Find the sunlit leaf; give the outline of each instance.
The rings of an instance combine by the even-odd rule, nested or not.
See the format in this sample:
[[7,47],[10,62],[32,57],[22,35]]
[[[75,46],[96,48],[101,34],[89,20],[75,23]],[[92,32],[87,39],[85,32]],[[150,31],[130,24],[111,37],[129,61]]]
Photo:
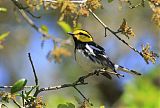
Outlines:
[[68,107],[69,108],[75,108],[75,105],[71,103],[67,103]]
[[11,32],[6,32],[0,35],[0,41],[3,41],[10,33]]
[[72,30],[71,26],[67,23],[64,21],[59,21],[57,22],[59,26],[63,29],[63,31],[67,33],[67,32],[71,32]]
[[49,52],[48,57],[47,55],[48,60],[51,60],[53,58],[56,62],[60,63],[62,60],[62,56],[67,57],[71,56],[71,52],[65,48],[61,47],[60,48],[56,47],[56,48]]
[[41,29],[46,33],[48,33],[49,30],[47,26],[45,25],[41,25]]
[[150,60],[153,64],[154,64],[156,60],[156,58],[158,58],[160,56],[152,51],[150,51],[150,45],[148,43],[145,47],[143,44],[142,49],[142,54],[147,64],[148,64]]
[[4,48],[3,43],[6,37],[8,36],[10,32],[6,32],[0,35],[0,49],[3,49]]
[[[160,86],[155,85],[154,82],[155,78],[159,77],[160,68],[159,67],[147,73],[142,77],[140,78],[136,78],[134,82],[133,80],[132,83],[130,83],[126,84],[124,88],[124,92],[118,102],[117,102],[118,104],[113,107],[118,108],[121,106],[121,108],[129,108],[127,107],[136,108],[156,108],[160,105],[159,100],[160,100],[159,93],[160,93],[159,88]],[[145,100],[145,104],[144,102]],[[155,101],[156,100],[158,101]]]
[[13,94],[23,89],[27,82],[27,80],[25,79],[21,79],[17,81],[13,84],[13,85],[11,89],[11,94]]
[[59,108],[67,108],[69,107],[65,104],[60,104],[56,107]]
[[99,8],[102,8],[101,0],[87,0],[86,5],[88,6],[86,7],[92,10],[95,10]]
[[75,108],[75,105],[71,103],[66,103],[68,104],[60,104],[56,107],[59,108]]
[[100,106],[100,108],[105,108],[105,106]]
[[85,7],[81,7],[79,11],[79,14],[83,16],[89,16],[89,12],[87,8]]
[[0,12],[7,12],[7,9],[2,7],[0,7]]
[[121,25],[120,26],[120,27],[117,31],[124,35],[129,39],[130,37],[134,37],[135,35],[135,34],[132,29],[133,28],[129,27],[125,19],[123,19],[123,21]]
[[0,94],[0,108],[2,107],[1,104],[2,101],[8,103],[9,103],[10,99],[15,99],[15,95],[13,95],[10,93],[5,91],[1,91]]
[[42,97],[40,96],[41,97],[37,97],[35,101],[36,107],[37,108],[44,108],[46,106],[44,102],[43,101]]

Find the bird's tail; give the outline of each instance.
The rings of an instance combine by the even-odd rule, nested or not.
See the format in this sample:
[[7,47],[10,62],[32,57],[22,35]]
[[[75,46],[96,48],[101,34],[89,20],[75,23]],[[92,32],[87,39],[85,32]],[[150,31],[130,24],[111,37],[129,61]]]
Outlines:
[[140,75],[142,74],[133,70],[131,70],[122,66],[114,64],[116,65],[114,65],[115,69],[116,70],[125,72],[135,75]]

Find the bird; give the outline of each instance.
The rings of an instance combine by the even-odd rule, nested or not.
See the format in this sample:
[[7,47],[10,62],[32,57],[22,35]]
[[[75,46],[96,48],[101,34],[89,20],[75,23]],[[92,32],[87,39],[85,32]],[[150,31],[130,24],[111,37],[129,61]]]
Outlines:
[[88,31],[81,29],[76,29],[72,32],[68,32],[68,34],[72,36],[74,41],[75,45],[74,51],[75,59],[80,66],[80,67],[86,71],[90,72],[95,71],[101,69],[105,69],[105,71],[107,71],[101,74],[107,77],[107,78],[112,79],[111,75],[109,74],[110,73],[114,73],[115,74],[119,77],[119,75],[117,71],[121,71],[129,73],[135,75],[140,75],[142,74],[138,72],[124,67],[120,65],[113,63],[107,55],[105,49],[99,45],[94,41],[93,37]]

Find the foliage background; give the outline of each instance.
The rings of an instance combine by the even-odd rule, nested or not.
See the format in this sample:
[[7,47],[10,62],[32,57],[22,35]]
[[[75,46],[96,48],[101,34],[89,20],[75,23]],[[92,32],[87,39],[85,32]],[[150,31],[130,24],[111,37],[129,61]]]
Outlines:
[[[28,79],[28,85],[34,85],[34,78],[30,64],[27,55],[29,51],[32,55],[33,61],[35,65],[36,71],[40,82],[40,86],[47,87],[47,86],[63,84],[63,83],[75,81],[78,77],[85,74],[76,63],[74,59],[73,52],[74,45],[66,47],[72,54],[72,56],[64,58],[61,63],[57,63],[53,61],[49,62],[46,57],[49,51],[54,48],[54,44],[50,40],[46,40],[42,49],[41,44],[42,38],[41,34],[37,32],[25,22],[18,12],[14,11],[14,6],[12,2],[6,0],[4,1],[0,1],[0,7],[5,7],[7,10],[7,12],[0,12],[0,32],[1,34],[8,31],[10,32],[9,36],[5,40],[4,45],[4,49],[0,49],[0,85],[12,85],[17,79],[24,78]],[[137,77],[131,75],[125,74],[125,77],[119,79],[115,77],[112,81],[102,77],[95,77],[88,79],[89,85],[83,86],[80,88],[87,97],[89,97],[95,108],[99,108],[100,105],[111,106],[117,108],[135,108],[139,107],[148,108],[156,108],[160,107],[160,76],[159,59],[156,64],[146,64],[144,60],[139,55],[132,51],[126,46],[109,33],[105,39],[104,34],[104,29],[91,15],[87,17],[80,17],[80,21],[82,28],[87,30],[94,36],[94,40],[105,48],[106,52],[109,56],[113,62],[120,64],[124,66],[138,71],[144,75]],[[146,43],[150,43],[154,51],[160,53],[160,34],[159,28],[156,27],[151,20],[152,12],[147,3],[145,7],[139,7],[135,9],[129,9],[127,5],[123,4],[121,9],[119,2],[115,1],[108,4],[106,0],[102,1],[103,9],[99,9],[94,12],[100,17],[109,27],[114,29],[118,28],[121,23],[123,18],[126,18],[127,22],[131,25],[136,34],[136,36],[129,40],[124,37],[128,42],[140,50],[142,44]],[[83,100],[79,94],[71,88],[62,89],[62,90],[46,92],[42,94],[44,100],[48,108],[56,108],[59,104],[72,103],[78,106],[77,98],[83,101]],[[42,9],[39,11],[35,11],[34,13],[42,17],[39,19],[31,18],[38,26],[45,25],[49,28],[49,33],[56,37],[62,38],[66,38],[66,35],[57,23],[59,12],[51,9],[46,11]],[[9,108],[14,106],[13,104],[9,104]],[[68,17],[67,23],[70,23],[70,19]],[[136,3],[139,0],[135,0]]]

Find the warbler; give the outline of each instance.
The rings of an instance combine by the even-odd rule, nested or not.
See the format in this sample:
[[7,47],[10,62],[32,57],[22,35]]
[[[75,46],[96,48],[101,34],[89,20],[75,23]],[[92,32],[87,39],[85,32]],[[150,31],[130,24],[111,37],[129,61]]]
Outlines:
[[112,62],[108,56],[106,55],[105,50],[105,49],[96,43],[94,42],[93,37],[88,31],[81,29],[77,29],[72,32],[68,32],[73,38],[75,45],[74,54],[75,52],[75,58],[78,63],[81,67],[82,68],[87,71],[90,72],[94,71],[98,69],[106,69],[106,75],[104,72],[103,75],[108,76],[106,77],[110,79],[112,78],[107,72],[117,73],[117,71],[121,71],[129,73],[136,75],[141,75],[141,73],[139,73],[133,70],[131,70],[122,66],[116,64]]

